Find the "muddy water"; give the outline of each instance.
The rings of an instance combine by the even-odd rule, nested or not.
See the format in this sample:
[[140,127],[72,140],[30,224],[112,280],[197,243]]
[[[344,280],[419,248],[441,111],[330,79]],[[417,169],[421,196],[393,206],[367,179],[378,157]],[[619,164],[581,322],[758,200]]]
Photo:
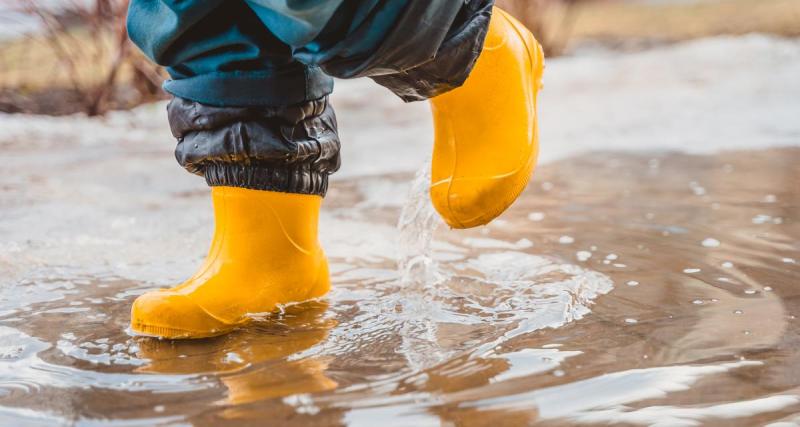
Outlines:
[[[710,155],[603,153],[579,156],[543,166],[521,200],[500,220],[485,228],[464,232],[447,230],[431,211],[424,196],[424,174],[416,178],[404,174],[336,181],[326,201],[321,237],[331,260],[334,290],[323,300],[292,307],[247,329],[223,337],[193,342],[171,342],[130,336],[126,330],[131,300],[146,290],[169,285],[189,275],[202,258],[210,238],[211,222],[207,190],[179,171],[167,178],[148,169],[174,170],[161,153],[122,145],[78,151],[67,148],[44,161],[21,146],[5,147],[14,173],[5,178],[0,196],[0,282],[0,422],[18,425],[151,425],[155,424],[424,425],[604,424],[608,423],[753,425],[780,421],[800,423],[799,319],[800,304],[800,149],[778,149]],[[138,162],[118,162],[135,150]]]

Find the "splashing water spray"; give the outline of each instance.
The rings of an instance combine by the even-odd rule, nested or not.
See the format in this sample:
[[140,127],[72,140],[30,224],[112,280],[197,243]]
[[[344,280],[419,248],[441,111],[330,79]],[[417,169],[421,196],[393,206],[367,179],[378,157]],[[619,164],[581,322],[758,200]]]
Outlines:
[[443,277],[438,271],[437,265],[432,256],[432,250],[433,234],[442,222],[433,208],[430,199],[428,188],[430,181],[430,160],[417,172],[410,188],[406,202],[402,210],[398,224],[399,235],[398,256],[398,265],[401,275],[400,279],[404,289],[418,292],[424,291],[430,286],[442,281]]
[[436,298],[437,290],[444,282],[447,277],[439,268],[432,255],[433,235],[442,222],[433,208],[430,199],[428,188],[430,181],[430,160],[428,160],[416,174],[411,186],[398,223],[399,234],[397,263],[400,274],[400,292],[396,295],[395,310],[401,323],[400,332],[402,338],[401,351],[413,369],[417,370],[430,367],[447,359],[448,355],[439,344],[436,319],[443,308],[440,301]]

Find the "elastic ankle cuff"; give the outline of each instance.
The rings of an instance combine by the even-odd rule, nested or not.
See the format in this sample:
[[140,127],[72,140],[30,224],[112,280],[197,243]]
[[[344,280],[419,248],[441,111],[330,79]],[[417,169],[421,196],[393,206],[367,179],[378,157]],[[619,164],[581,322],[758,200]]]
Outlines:
[[328,174],[312,170],[311,165],[305,164],[278,165],[258,164],[206,163],[204,167],[204,176],[209,186],[222,186],[237,187],[258,190],[325,196],[328,184]]
[[214,107],[176,97],[169,105],[169,116],[171,128],[178,141],[175,151],[176,160],[188,171],[204,177],[210,186],[224,186],[302,194],[324,195],[327,188],[328,176],[340,167],[340,148],[335,115],[326,98],[286,107]]

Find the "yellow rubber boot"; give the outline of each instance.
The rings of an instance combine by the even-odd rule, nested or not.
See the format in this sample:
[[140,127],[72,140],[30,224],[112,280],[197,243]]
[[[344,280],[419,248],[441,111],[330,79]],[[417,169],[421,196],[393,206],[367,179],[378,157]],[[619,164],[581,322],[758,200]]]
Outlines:
[[318,196],[262,191],[230,187],[211,187],[216,221],[214,238],[207,258],[197,273],[183,284],[173,288],[149,292],[137,298],[132,307],[131,326],[136,333],[167,338],[200,338],[223,334],[252,320],[251,316],[272,312],[281,304],[304,301],[324,295],[330,288],[327,261],[317,239],[318,216],[322,198]]
[[499,8],[495,6],[483,49],[469,77],[461,87],[431,99],[435,133],[430,192],[433,205],[446,222],[453,228],[468,228],[486,224],[506,210],[525,188],[534,169],[538,152],[538,134],[536,100],[544,68],[544,58],[541,46],[524,26]]

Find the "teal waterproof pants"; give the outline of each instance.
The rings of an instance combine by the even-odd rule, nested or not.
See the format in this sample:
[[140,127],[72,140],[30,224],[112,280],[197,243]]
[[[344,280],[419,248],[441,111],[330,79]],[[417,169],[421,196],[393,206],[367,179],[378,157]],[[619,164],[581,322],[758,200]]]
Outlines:
[[333,90],[333,78],[371,77],[407,101],[429,98],[461,85],[468,75],[480,51],[494,0],[131,0],[127,24],[130,37],[151,60],[166,67],[171,77],[163,86],[166,91],[180,98],[218,107],[286,106],[323,98]]

